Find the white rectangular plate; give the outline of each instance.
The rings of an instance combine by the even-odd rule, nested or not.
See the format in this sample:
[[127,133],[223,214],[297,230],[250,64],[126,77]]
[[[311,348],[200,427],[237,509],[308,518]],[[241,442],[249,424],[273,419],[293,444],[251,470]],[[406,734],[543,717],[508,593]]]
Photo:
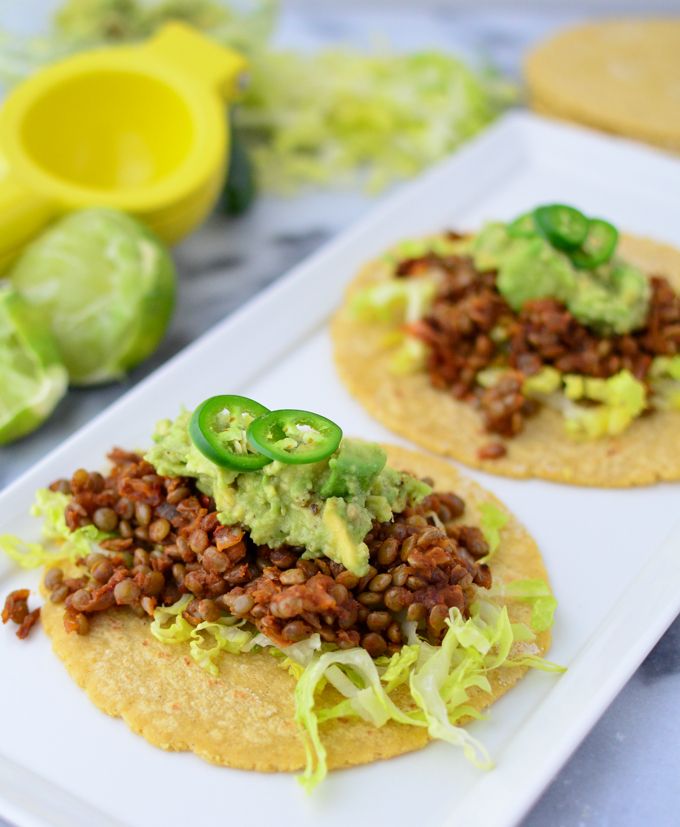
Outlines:
[[[331,827],[376,820],[389,825],[510,825],[520,819],[680,609],[680,533],[673,528],[680,485],[663,485],[637,490],[588,490],[533,481],[520,482],[474,473],[474,477],[503,498],[539,541],[560,603],[551,658],[570,667],[562,678],[534,673],[491,709],[490,718],[472,727],[489,748],[498,766],[486,774],[470,768],[455,750],[440,744],[398,759],[333,774],[310,800],[290,776],[248,773],[213,767],[188,754],[168,754],[155,749],[92,706],[51,653],[47,639],[37,633],[27,645],[5,631],[0,637],[0,813],[22,827],[93,827],[108,825],[184,827],[188,824],[288,824]],[[433,169],[155,373],[27,473],[0,496],[0,531],[34,537],[38,528],[27,515],[35,489],[79,466],[98,467],[111,445],[146,446],[155,421],[217,392],[243,392],[272,407],[306,407],[331,415],[349,433],[384,440],[394,439],[350,398],[334,374],[327,323],[355,269],[394,240],[445,227],[474,228],[487,218],[510,218],[536,203],[555,200],[580,205],[589,213],[605,215],[622,227],[680,245],[680,164],[652,151],[523,115],[512,115],[446,162]],[[1,593],[36,579],[0,561]]]

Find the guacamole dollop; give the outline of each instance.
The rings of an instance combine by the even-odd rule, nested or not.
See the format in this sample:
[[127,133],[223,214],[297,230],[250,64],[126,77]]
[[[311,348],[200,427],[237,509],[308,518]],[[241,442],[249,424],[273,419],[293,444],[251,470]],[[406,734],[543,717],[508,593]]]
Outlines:
[[472,245],[472,256],[478,270],[498,269],[497,288],[514,310],[520,310],[524,303],[532,299],[551,297],[563,302],[578,321],[601,334],[624,334],[641,326],[646,319],[650,296],[650,286],[646,275],[636,267],[617,258],[593,270],[579,270],[573,266],[568,256],[554,248],[548,241],[538,234],[521,237],[511,236],[506,225],[501,223],[488,223],[476,236]]
[[174,421],[164,420],[158,423],[154,436],[154,445],[145,456],[160,475],[196,478],[198,489],[215,499],[220,521],[226,525],[238,524],[247,528],[255,543],[276,547],[286,544],[306,548],[303,557],[310,558],[325,556],[341,564],[358,576],[363,576],[369,568],[369,551],[363,540],[375,520],[388,521],[410,502],[418,501],[430,491],[429,486],[409,475],[386,466],[386,455],[379,445],[345,438],[336,453],[324,461],[300,465],[292,465],[274,461],[257,471],[241,472],[219,467],[206,458],[193,444],[188,434],[189,412],[182,412]]

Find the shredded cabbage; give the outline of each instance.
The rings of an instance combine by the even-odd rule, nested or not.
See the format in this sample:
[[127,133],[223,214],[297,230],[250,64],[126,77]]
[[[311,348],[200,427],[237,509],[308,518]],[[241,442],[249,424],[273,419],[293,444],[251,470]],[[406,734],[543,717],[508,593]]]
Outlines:
[[675,380],[680,381],[680,355],[676,355],[672,357],[657,357],[653,360],[650,371],[651,378],[669,378]]
[[514,599],[530,604],[532,609],[531,620],[531,627],[536,633],[549,629],[552,625],[557,604],[557,600],[553,595],[548,584],[540,579],[522,579],[503,584],[495,584],[490,591],[492,596]]
[[154,618],[150,626],[151,634],[162,643],[175,644],[190,641],[193,627],[182,615],[192,599],[191,595],[185,595],[170,607],[158,607],[154,612]]
[[[426,728],[431,736],[461,747],[467,759],[482,769],[492,766],[485,748],[460,725],[461,720],[481,717],[471,702],[470,691],[492,692],[488,674],[503,666],[531,667],[553,673],[564,669],[535,655],[532,646],[536,634],[523,623],[511,624],[507,609],[482,599],[471,605],[471,618],[465,619],[457,608],[449,610],[448,629],[440,646],[434,646],[418,636],[415,623],[404,623],[403,632],[409,643],[392,656],[373,660],[365,649],[336,650],[322,643],[318,634],[282,649],[265,635],[251,631],[231,618],[192,626],[181,616],[192,598],[187,594],[171,607],[156,608],[150,632],[161,642],[172,644],[188,642],[192,658],[212,675],[219,675],[218,657],[222,651],[244,654],[267,647],[297,681],[295,692],[296,720],[302,731],[307,763],[299,781],[310,792],[327,774],[326,752],[318,728],[323,722],[342,717],[358,717],[379,727],[392,720],[405,725]],[[493,597],[523,600],[532,603],[532,627],[536,632],[550,627],[556,603],[546,582],[538,580],[524,580],[494,587]],[[399,687],[407,688],[415,708],[407,712],[398,707],[390,695]],[[323,692],[330,685],[343,699],[329,707]]]
[[426,365],[429,350],[425,342],[406,333],[401,344],[392,355],[388,367],[389,371],[395,375],[404,375],[414,373],[423,369]]
[[433,279],[424,277],[406,279],[381,281],[363,289],[353,296],[350,306],[350,312],[357,318],[363,321],[400,322],[411,323],[417,321],[427,314],[435,297],[436,285]]
[[650,382],[654,406],[662,410],[671,410],[680,411],[680,354],[672,357],[658,357],[653,360],[650,372]]
[[28,569],[38,568],[63,559],[72,561],[90,554],[94,546],[110,535],[102,532],[93,525],[88,525],[71,531],[65,523],[65,509],[69,501],[69,496],[49,489],[39,489],[36,493],[35,502],[31,509],[32,515],[42,519],[42,533],[48,545],[26,542],[13,535],[0,535],[0,550],[21,566]]
[[190,654],[196,663],[215,677],[220,673],[217,660],[222,650],[236,655],[245,649],[254,637],[254,633],[244,628],[234,618],[222,618],[216,622],[204,621],[194,627],[182,616],[192,599],[192,595],[184,595],[176,603],[169,607],[159,607],[155,610],[150,629],[152,635],[161,642],[168,644],[189,643]]
[[481,516],[480,523],[480,528],[489,546],[489,552],[480,562],[486,563],[493,555],[497,550],[500,544],[501,537],[500,532],[509,520],[509,515],[504,511],[492,502],[488,501],[481,504],[480,509]]
[[577,401],[595,401],[601,404],[591,407],[574,405],[565,410],[567,432],[574,436],[590,438],[618,435],[628,428],[637,417],[645,410],[647,403],[645,386],[626,369],[607,379],[590,378],[579,375],[564,375],[564,392],[568,400]]
[[[487,601],[479,601],[472,606],[472,616],[466,620],[457,609],[452,609],[447,622],[449,627],[441,646],[433,646],[418,637],[414,628],[404,629],[409,643],[389,659],[383,657],[373,662],[364,649],[327,652],[314,658],[301,677],[296,688],[296,719],[304,731],[307,765],[300,782],[310,792],[327,773],[326,752],[319,734],[319,724],[332,718],[358,716],[379,727],[391,719],[407,725],[427,728],[430,735],[462,748],[467,758],[477,767],[488,768],[492,764],[484,747],[457,723],[464,719],[481,717],[470,701],[471,690],[492,691],[487,674],[505,665],[522,666],[562,672],[561,668],[523,649],[511,657],[512,645],[535,641],[535,634],[523,624],[511,624],[506,607],[501,608]],[[523,588],[510,588],[513,598],[533,601],[537,625],[547,629],[549,587],[540,581],[520,581]],[[395,689],[406,685],[417,708],[407,713],[395,705],[389,696]],[[343,696],[343,700],[328,708],[320,708],[320,693],[326,681]]]
[[[191,630],[190,653],[192,658],[203,668],[215,677],[219,674],[219,668],[216,660],[222,651],[234,654],[240,653],[253,637],[253,633],[245,629],[228,619],[221,619],[216,622],[203,621]],[[210,643],[212,637],[212,645],[205,645]]]
[[[303,732],[306,757],[306,768],[300,779],[301,784],[310,792],[327,774],[326,750],[319,735],[320,712],[316,709],[317,701],[315,693],[324,678],[336,688],[347,700],[324,712],[323,720],[346,715],[357,715],[379,727],[391,720],[422,726],[422,723],[415,723],[410,716],[400,710],[389,697],[382,685],[378,669],[366,650],[358,647],[349,650],[328,652],[313,660],[299,679],[295,691],[296,719]],[[352,677],[348,677],[350,668]]]
[[369,191],[378,191],[391,181],[411,176],[448,154],[489,124],[515,95],[515,91],[492,75],[477,76],[457,58],[432,51],[410,54],[365,55],[345,50],[326,50],[310,56],[285,51],[264,53],[252,62],[252,80],[235,119],[254,157],[260,183],[267,189],[287,193],[303,186],[331,183],[351,185],[362,172]]
[[527,396],[541,396],[551,394],[561,389],[562,385],[562,377],[560,372],[552,367],[546,366],[533,375],[526,378],[523,383],[523,393]]

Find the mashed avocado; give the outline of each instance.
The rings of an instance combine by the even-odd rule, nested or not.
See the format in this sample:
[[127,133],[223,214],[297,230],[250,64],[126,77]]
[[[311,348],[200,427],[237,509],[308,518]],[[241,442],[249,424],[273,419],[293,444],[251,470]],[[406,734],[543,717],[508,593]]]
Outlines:
[[405,508],[408,502],[420,500],[429,490],[428,486],[411,476],[385,466],[385,454],[378,445],[345,438],[336,453],[322,462],[298,465],[273,462],[256,471],[240,473],[216,466],[194,447],[188,434],[189,412],[183,412],[175,421],[165,420],[158,424],[154,436],[155,445],[145,456],[159,474],[167,476],[185,476],[195,478],[199,489],[214,498],[221,522],[226,525],[237,524],[247,527],[254,542],[272,547],[286,545],[305,547],[304,558],[327,556],[361,577],[367,571],[369,558],[368,549],[363,541],[374,520],[386,521]]
[[558,251],[539,234],[513,238],[508,232],[507,226],[501,223],[489,223],[474,238],[472,249],[475,266],[481,270],[498,269],[497,288],[514,310],[519,310],[526,301],[539,298],[552,297],[564,303],[575,317],[583,324],[602,334],[623,334],[640,327],[646,319],[650,295],[649,281],[643,272],[618,258],[594,270],[578,270],[572,264],[568,256]]

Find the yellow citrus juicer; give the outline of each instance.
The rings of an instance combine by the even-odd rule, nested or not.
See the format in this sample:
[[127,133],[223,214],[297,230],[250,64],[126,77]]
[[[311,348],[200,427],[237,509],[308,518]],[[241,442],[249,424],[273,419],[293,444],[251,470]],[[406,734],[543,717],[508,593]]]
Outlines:
[[246,63],[242,56],[213,42],[185,24],[169,23],[144,44],[95,50],[68,58],[45,68],[17,87],[8,97],[0,112],[0,268],[7,265],[30,239],[55,217],[76,209],[101,205],[116,208],[137,216],[168,243],[179,241],[202,221],[213,206],[223,182],[228,159],[229,137],[224,102],[236,96]]

